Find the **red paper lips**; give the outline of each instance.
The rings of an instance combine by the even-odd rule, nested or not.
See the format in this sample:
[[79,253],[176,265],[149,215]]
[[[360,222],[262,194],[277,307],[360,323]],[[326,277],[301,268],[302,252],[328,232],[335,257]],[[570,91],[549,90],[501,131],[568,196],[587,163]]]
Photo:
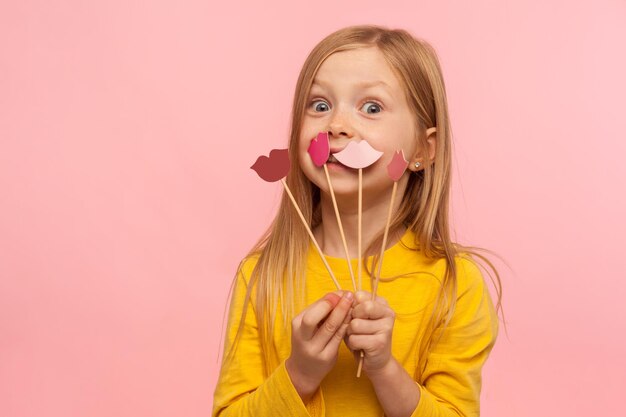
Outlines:
[[256,161],[250,168],[254,170],[262,179],[268,182],[272,182],[281,181],[282,184],[301,221],[319,254],[321,259],[328,271],[331,278],[340,291],[341,286],[334,275],[327,261],[306,220],[285,179],[290,169],[290,163],[288,149],[275,149],[270,152],[269,157],[263,156],[258,157]]
[[254,170],[262,179],[268,182],[275,182],[287,176],[290,168],[290,163],[288,149],[275,149],[270,151],[269,158],[265,156],[259,156],[255,163],[250,168]]

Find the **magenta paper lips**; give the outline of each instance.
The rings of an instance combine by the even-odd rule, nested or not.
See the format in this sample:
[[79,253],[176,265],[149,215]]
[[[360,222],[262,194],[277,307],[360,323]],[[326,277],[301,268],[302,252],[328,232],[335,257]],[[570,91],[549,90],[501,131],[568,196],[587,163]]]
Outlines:
[[269,158],[265,156],[259,156],[255,163],[250,168],[254,170],[262,179],[268,182],[275,182],[287,176],[290,168],[290,163],[288,149],[275,149],[270,151]]
[[330,146],[329,141],[328,132],[320,132],[316,138],[312,139],[308,149],[308,153],[309,153],[315,165],[319,167],[323,166],[327,162],[330,152]]
[[352,141],[341,151],[332,155],[342,164],[351,168],[358,169],[364,168],[369,166],[376,162],[383,154],[383,152],[378,151],[369,145],[368,141],[362,140],[358,142]]

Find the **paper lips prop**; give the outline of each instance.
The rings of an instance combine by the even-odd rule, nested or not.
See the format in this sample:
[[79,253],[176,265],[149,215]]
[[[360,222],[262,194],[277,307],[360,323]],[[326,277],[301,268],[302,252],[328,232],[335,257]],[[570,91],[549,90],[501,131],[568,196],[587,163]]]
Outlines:
[[275,149],[270,151],[269,158],[265,156],[259,156],[255,163],[250,168],[254,170],[262,179],[268,182],[276,182],[288,175],[290,167],[290,163],[288,149]]
[[317,167],[321,167],[327,162],[330,152],[330,146],[329,141],[328,132],[320,132],[316,138],[312,139],[308,149],[308,153],[309,153],[314,163]]
[[376,162],[383,154],[383,152],[378,151],[372,147],[364,139],[358,142],[352,141],[341,151],[333,154],[334,157],[341,163],[346,166],[356,169],[364,168],[369,166]]
[[401,178],[405,171],[407,167],[409,162],[405,159],[404,154],[402,150],[394,152],[392,160],[387,167],[389,177],[395,182]]
[[287,183],[284,179],[289,172],[290,164],[288,149],[275,149],[269,152],[269,157],[263,156],[258,157],[256,161],[250,168],[254,170],[262,179],[268,182],[272,182],[281,181],[282,184],[301,221],[319,254],[322,261],[326,267],[331,278],[340,291],[341,286],[334,275],[329,265],[304,216]]

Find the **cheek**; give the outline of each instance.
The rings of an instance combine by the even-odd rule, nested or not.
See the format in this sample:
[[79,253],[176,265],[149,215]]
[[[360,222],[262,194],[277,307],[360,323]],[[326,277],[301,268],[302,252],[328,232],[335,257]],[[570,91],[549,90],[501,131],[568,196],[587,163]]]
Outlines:
[[300,137],[298,148],[299,154],[301,157],[307,155],[308,153],[307,151],[310,140],[306,139],[304,135]]
[[385,155],[381,158],[384,162],[385,168],[391,163],[394,157],[395,152],[402,150],[404,155],[405,160],[409,161],[412,157],[417,149],[417,143],[416,138],[411,137],[405,133],[399,132],[394,138],[385,144],[385,150],[384,148]]
[[411,158],[417,149],[418,143],[417,134],[415,129],[413,125],[409,125],[402,133],[401,137],[402,139],[402,143],[406,159]]
[[308,146],[305,141],[301,140],[298,147],[298,152],[299,164],[305,173],[313,168],[313,163],[310,156],[308,152]]
[[309,133],[308,131],[304,130],[303,129],[303,133],[300,134],[299,138],[298,149],[299,155],[301,159],[309,156],[308,153],[308,148],[311,141],[314,136]]
[[298,155],[299,159],[298,161],[300,168],[308,180],[320,186],[317,171],[319,170],[314,164],[308,152],[308,145],[302,142],[300,142],[298,150]]

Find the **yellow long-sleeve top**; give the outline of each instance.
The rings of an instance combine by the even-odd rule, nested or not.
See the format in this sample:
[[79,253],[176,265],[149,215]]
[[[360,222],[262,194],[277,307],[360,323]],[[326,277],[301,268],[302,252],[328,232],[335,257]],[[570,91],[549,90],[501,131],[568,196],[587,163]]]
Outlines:
[[[259,341],[253,300],[252,309],[248,307],[243,332],[234,358],[229,364],[223,363],[214,394],[213,417],[242,416],[286,416],[364,417],[385,415],[371,382],[364,373],[357,379],[357,363],[345,343],[341,343],[336,364],[323,381],[311,400],[305,405],[296,391],[285,368],[285,361],[290,355],[290,335],[279,331],[274,337],[281,361],[268,378],[264,378],[262,350]],[[498,330],[497,316],[480,270],[468,259],[457,257],[457,299],[455,311],[439,342],[429,354],[420,389],[421,397],[411,417],[458,416],[478,416],[481,384],[481,370],[495,342]],[[381,277],[402,276],[389,281],[380,281],[377,294],[385,298],[396,314],[392,338],[392,355],[412,377],[417,365],[417,351],[444,273],[445,260],[429,261],[417,249],[414,232],[408,230],[399,242],[385,251]],[[309,305],[336,288],[317,252],[311,244],[308,254],[306,274],[306,305]],[[249,258],[243,265],[238,275],[231,301],[224,351],[227,352],[233,342],[241,314],[248,280],[257,258]],[[326,259],[343,289],[349,290],[353,288],[346,260],[327,256]],[[363,268],[363,289],[371,292],[370,277]],[[357,260],[353,259],[353,269],[356,275]]]

